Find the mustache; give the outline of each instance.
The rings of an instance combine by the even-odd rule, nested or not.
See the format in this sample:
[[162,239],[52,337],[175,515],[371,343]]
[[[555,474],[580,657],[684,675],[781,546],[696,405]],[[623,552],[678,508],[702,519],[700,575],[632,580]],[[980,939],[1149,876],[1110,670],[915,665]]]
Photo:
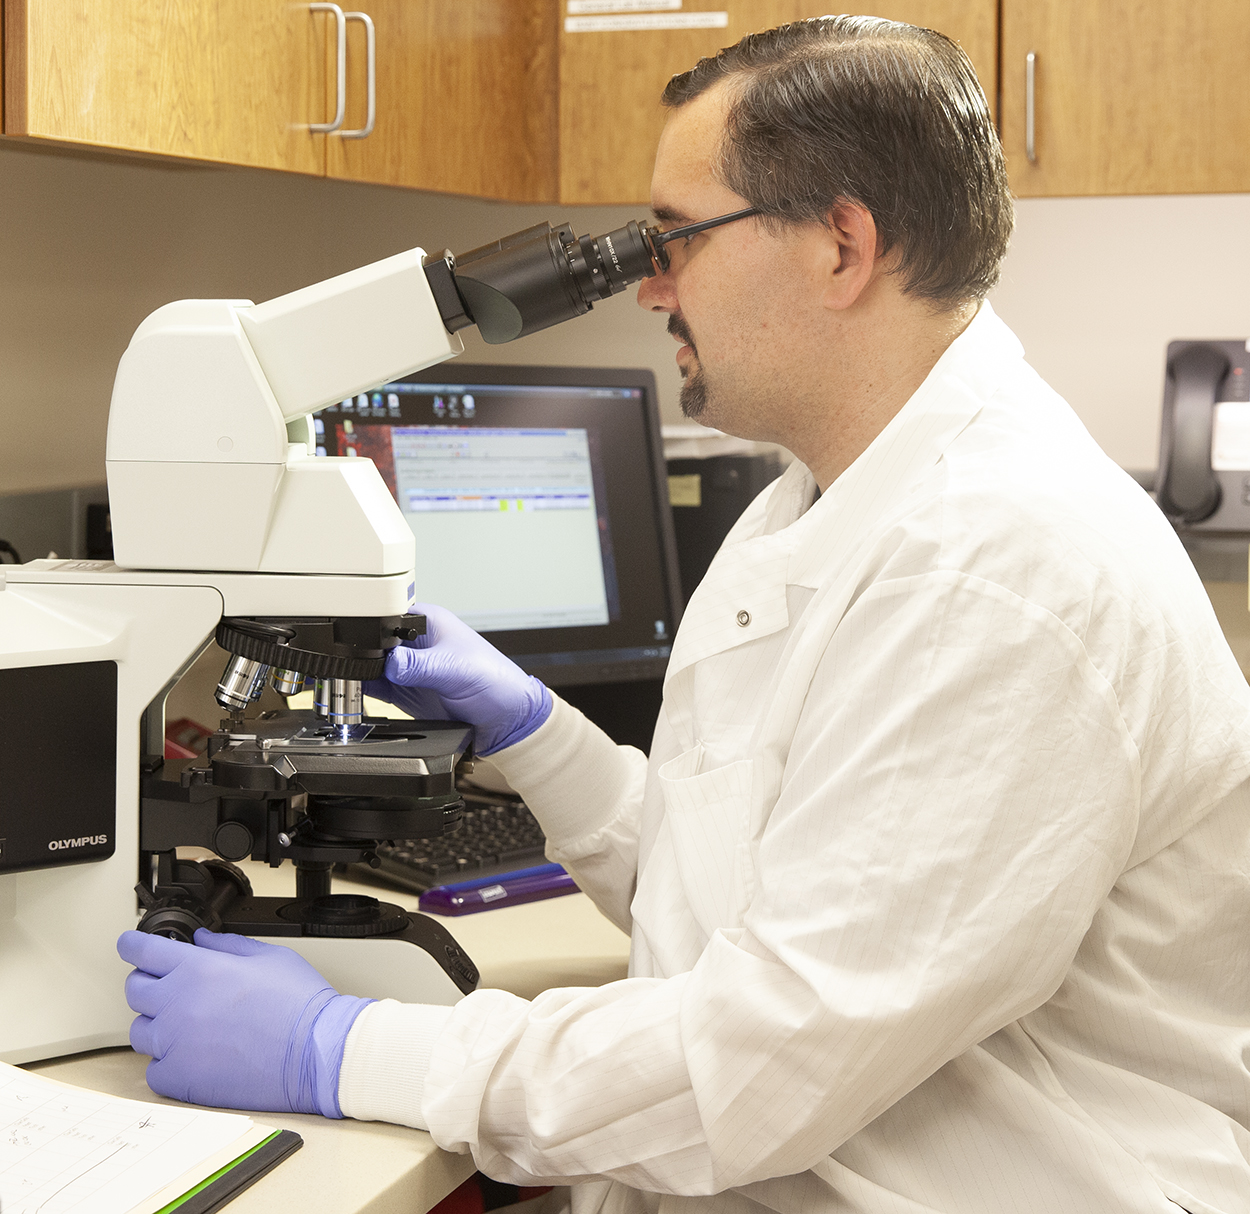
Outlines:
[[669,334],[680,339],[683,343],[689,345],[697,353],[697,348],[691,331],[683,318],[676,314],[670,314],[667,323],[667,330]]

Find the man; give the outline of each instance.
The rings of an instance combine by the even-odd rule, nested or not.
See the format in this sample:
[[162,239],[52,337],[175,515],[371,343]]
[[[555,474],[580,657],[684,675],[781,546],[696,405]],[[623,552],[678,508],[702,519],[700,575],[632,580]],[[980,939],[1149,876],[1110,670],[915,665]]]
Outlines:
[[696,235],[638,295],[679,337],[685,412],[733,433],[787,444],[800,460],[744,513],[693,598],[675,643],[650,762],[607,737],[437,608],[426,647],[398,650],[387,671],[416,709],[463,717],[543,822],[554,857],[632,938],[631,978],[601,989],[552,990],[533,1002],[480,990],[450,1010],[339,997],[287,951],[201,932],[199,948],[127,934],[135,1047],[154,1056],[149,1082],[167,1094],[250,1107],[298,1107],[420,1126],[500,1180],[573,1182],[575,1211],[807,1210],[974,1214],[1014,1211],[1250,1211],[1250,746],[1250,697],[1181,546],[1155,506],[1103,456],[985,303],[1010,233],[1010,204],[992,121],[967,59],[941,35],[865,18],[824,18],[753,36],[673,81],[652,187],[655,213],[670,226],[756,207],[761,213]]

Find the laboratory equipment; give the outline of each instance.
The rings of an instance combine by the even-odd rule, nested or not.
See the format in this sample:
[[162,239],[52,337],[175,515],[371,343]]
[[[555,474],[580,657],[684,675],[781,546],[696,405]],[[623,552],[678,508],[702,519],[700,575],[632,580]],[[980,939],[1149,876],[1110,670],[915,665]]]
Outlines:
[[555,226],[544,222],[455,258],[448,251],[430,263],[431,282],[450,331],[474,323],[487,343],[500,344],[585,313],[599,300],[606,299],[642,278],[669,269],[668,244],[758,214],[756,208],[745,209],[666,231],[634,221],[600,237],[577,237],[568,223]]
[[[182,937],[197,923],[277,938],[298,950],[343,992],[450,1004],[476,984],[477,970],[442,927],[384,904],[327,893],[332,863],[367,858],[373,841],[439,833],[460,816],[454,769],[472,754],[471,730],[453,723],[381,723],[361,717],[358,683],[381,673],[386,650],[425,624],[412,615],[415,539],[378,472],[366,458],[317,458],[310,415],[325,406],[462,352],[456,331],[481,316],[492,340],[507,340],[509,307],[521,318],[513,337],[575,315],[659,267],[666,235],[634,225],[646,254],[622,260],[616,236],[540,241],[512,239],[463,259],[477,276],[461,280],[451,254],[427,259],[418,248],[259,305],[243,300],[184,300],[161,307],[139,326],[119,364],[109,415],[106,458],[115,561],[45,560],[0,567],[0,971],[0,1059],[20,1061],[125,1043],[130,1019],[113,941],[135,924]],[[171,687],[214,637],[232,654],[218,693],[227,714],[204,759],[175,774],[163,762],[164,700]],[[321,680],[321,711],[248,718],[247,706],[273,671],[284,688],[300,677]],[[230,862],[245,857],[298,866],[295,898],[258,899]],[[220,858],[192,861],[177,850],[198,844]]]

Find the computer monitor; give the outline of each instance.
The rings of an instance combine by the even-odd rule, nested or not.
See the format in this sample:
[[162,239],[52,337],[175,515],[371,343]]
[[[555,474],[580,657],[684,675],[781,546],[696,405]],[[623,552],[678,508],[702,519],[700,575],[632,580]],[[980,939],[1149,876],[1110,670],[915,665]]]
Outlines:
[[314,418],[319,454],[370,457],[378,468],[416,536],[416,599],[451,609],[525,669],[554,687],[654,679],[663,675],[680,614],[681,597],[653,373],[647,370],[447,364],[437,366],[324,409]]

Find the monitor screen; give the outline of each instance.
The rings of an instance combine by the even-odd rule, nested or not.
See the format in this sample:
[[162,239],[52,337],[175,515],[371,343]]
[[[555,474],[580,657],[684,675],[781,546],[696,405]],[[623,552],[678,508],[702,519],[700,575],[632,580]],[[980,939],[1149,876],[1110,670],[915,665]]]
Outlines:
[[319,455],[369,457],[378,468],[416,537],[416,598],[448,607],[522,666],[554,686],[651,678],[663,675],[680,611],[680,594],[653,378],[648,370],[482,366],[443,364],[326,408],[314,417]]

